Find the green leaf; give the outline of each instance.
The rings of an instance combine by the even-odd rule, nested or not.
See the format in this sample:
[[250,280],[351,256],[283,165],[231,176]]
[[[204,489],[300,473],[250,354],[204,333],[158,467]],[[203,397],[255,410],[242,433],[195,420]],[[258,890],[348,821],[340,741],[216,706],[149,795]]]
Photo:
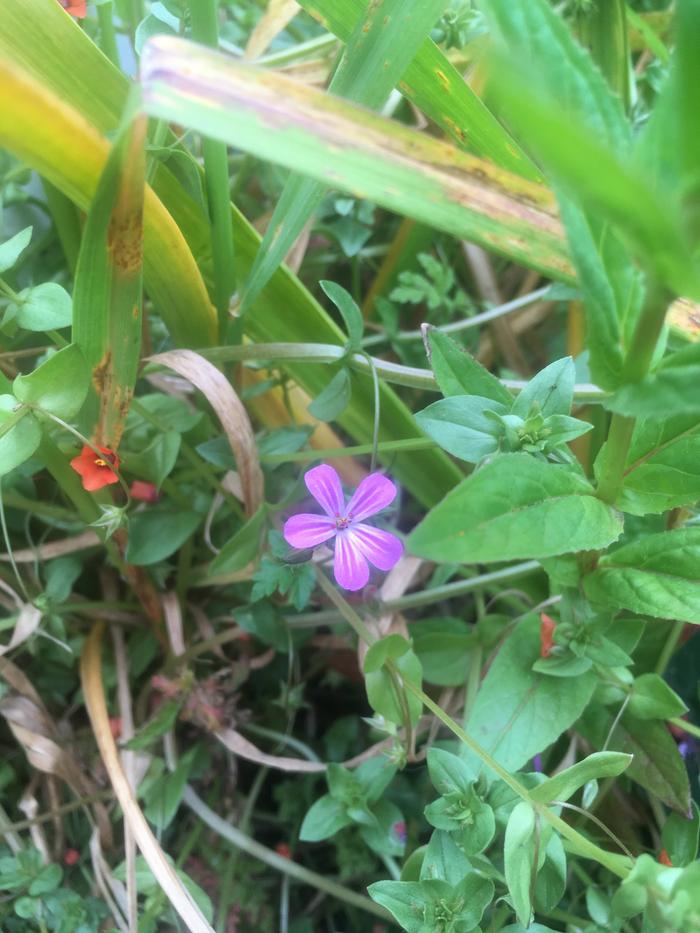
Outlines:
[[627,457],[623,486],[617,504],[623,511],[637,515],[661,513],[674,508],[690,505],[700,499],[700,422],[697,415],[680,415],[662,420],[646,419],[637,422]]
[[659,368],[640,382],[623,386],[604,402],[606,408],[614,412],[632,417],[651,418],[664,420],[670,416],[691,415],[700,416],[700,398],[695,390],[700,379],[700,345],[694,344],[663,360]]
[[427,761],[430,778],[434,788],[443,796],[454,791],[469,791],[472,785],[478,776],[478,771],[474,770],[459,756],[433,746],[428,752]]
[[0,245],[0,274],[12,268],[21,254],[27,246],[31,240],[33,226],[28,226]]
[[508,821],[505,834],[504,853],[504,870],[507,885],[518,920],[525,926],[529,926],[533,911],[531,893],[534,887],[534,880],[537,867],[536,862],[537,858],[536,817],[533,807],[525,801],[521,801],[514,809]]
[[[539,658],[540,648],[539,632],[540,620],[536,615],[528,615],[509,636],[500,649],[480,687],[466,727],[469,734],[501,764],[510,771],[517,771],[535,754],[544,750],[578,719],[591,698],[597,679],[593,671],[585,672],[572,679],[550,677],[532,672],[532,664]],[[473,767],[480,767],[478,760],[466,751],[463,755]]]
[[72,344],[55,353],[30,374],[17,376],[13,384],[13,392],[19,400],[69,421],[77,415],[85,401],[90,383],[90,374],[84,357],[77,344]]
[[324,795],[315,802],[305,816],[299,834],[300,841],[315,842],[331,837],[351,823],[351,818],[347,815],[345,807],[341,802],[328,795]]
[[[407,711],[412,725],[417,723],[422,712],[422,704],[421,700],[403,689],[400,682],[404,680],[420,688],[422,681],[422,671],[420,663],[413,651],[404,649],[393,661],[399,674],[390,673],[386,667],[371,669],[365,674],[365,683],[368,700],[373,710],[391,722],[401,725],[405,722]],[[392,635],[371,646],[382,652],[381,642],[391,639],[399,639],[406,642],[401,636]],[[370,668],[373,668],[380,653],[370,659]],[[365,670],[367,670],[368,651],[365,661]],[[392,658],[389,653],[385,658]]]
[[610,88],[590,56],[574,39],[564,20],[543,0],[483,0],[482,5],[501,39],[512,55],[532,68],[534,82],[545,86],[551,94],[555,94],[571,120],[583,123],[594,137],[622,155],[630,150],[631,132],[619,98]]
[[174,510],[156,507],[136,513],[131,517],[129,527],[129,540],[126,553],[126,559],[129,563],[139,566],[151,565],[166,559],[178,550],[193,533],[203,519],[200,513],[186,510]]
[[60,865],[54,863],[44,866],[31,883],[28,890],[31,897],[39,897],[55,890],[61,882],[63,875],[63,871]]
[[169,826],[176,814],[181,802],[187,780],[193,767],[196,748],[193,748],[180,759],[174,771],[168,772],[151,786],[145,800],[144,814],[151,824],[158,830],[162,831]]
[[367,889],[369,896],[382,906],[391,914],[406,933],[423,933],[426,928],[424,924],[425,907],[428,902],[429,895],[424,882],[380,881],[369,885]]
[[553,415],[569,415],[573,400],[575,377],[575,368],[571,357],[566,357],[550,364],[529,381],[512,405],[512,413],[526,419],[533,409],[546,418]]
[[677,142],[678,150],[677,156],[680,172],[678,187],[681,192],[686,223],[695,244],[700,242],[700,67],[697,51],[700,44],[700,11],[695,0],[679,0],[675,16],[675,80],[672,86],[676,92],[674,101],[678,132]]
[[567,865],[566,854],[562,841],[558,835],[552,834],[547,844],[545,852],[545,859],[538,873],[535,886],[535,910],[542,913],[549,914],[557,905],[563,896],[566,889],[567,877]]
[[487,416],[487,411],[505,415],[508,410],[505,406],[488,398],[461,395],[449,397],[436,402],[416,414],[417,425],[441,447],[455,456],[468,462],[475,463],[498,450],[501,428],[497,421]]
[[566,801],[581,787],[591,780],[607,777],[615,777],[622,773],[630,764],[632,760],[631,756],[617,752],[597,752],[590,755],[581,761],[545,781],[530,791],[531,798],[538,802],[550,804],[555,801]]
[[328,422],[336,419],[347,407],[350,402],[352,389],[350,374],[347,368],[343,366],[324,389],[308,406],[309,413],[320,420]]
[[184,701],[183,699],[172,699],[164,702],[159,706],[156,712],[146,724],[139,729],[132,739],[125,743],[124,747],[131,750],[141,750],[147,748],[174,726]]
[[690,810],[690,790],[686,766],[678,748],[665,723],[653,720],[640,720],[625,713],[612,738],[610,745],[634,756],[627,774],[673,809],[685,814]]
[[407,546],[412,554],[439,562],[485,562],[534,557],[542,558],[583,550],[604,548],[620,536],[622,525],[619,515],[594,497],[593,490],[586,480],[563,467],[538,461],[526,454],[500,455],[463,481],[434,508],[409,536]]
[[40,426],[36,418],[11,395],[0,395],[0,476],[7,474],[26,460],[34,453],[40,443],[42,434]]
[[438,386],[445,397],[453,396],[474,395],[486,397],[510,409],[514,399],[504,385],[470,354],[449,337],[438,330],[430,329],[428,333],[430,348],[430,361]]
[[601,557],[596,570],[584,578],[584,590],[592,601],[608,607],[627,609],[637,613],[662,618],[676,619],[700,624],[700,528],[690,527],[662,533],[649,535],[621,547]]
[[360,826],[359,833],[363,841],[368,847],[381,856],[400,857],[404,855],[406,842],[404,834],[396,831],[395,827],[404,823],[404,818],[399,808],[389,800],[383,797],[372,808],[374,819],[373,825],[365,824]]
[[255,513],[223,547],[212,561],[209,571],[211,575],[232,573],[243,568],[256,557],[259,550],[262,534],[266,524],[268,510],[264,503]]
[[19,294],[21,301],[16,307],[16,320],[19,326],[27,330],[40,332],[63,328],[71,324],[73,312],[71,297],[64,288],[56,283],[50,282],[22,290]]
[[663,848],[665,848],[674,867],[683,867],[688,865],[696,859],[698,851],[698,842],[700,830],[700,811],[695,801],[691,801],[692,818],[688,819],[686,815],[671,813],[664,825],[661,838]]
[[397,766],[387,758],[381,756],[362,763],[354,772],[355,778],[368,802],[373,803],[380,799],[396,774]]
[[[153,483],[159,488],[172,471],[177,461],[181,445],[182,438],[180,433],[176,431],[165,431],[158,434],[140,454],[139,458],[140,462],[137,475],[141,475],[147,480]],[[129,466],[131,467],[131,458],[129,458]]]
[[669,719],[682,716],[688,711],[688,707],[658,674],[652,673],[645,673],[636,678],[633,685],[628,708],[630,714],[640,719]]
[[440,686],[464,686],[467,677],[471,653],[475,644],[475,637],[469,626],[461,619],[447,617],[432,619],[422,619],[411,624],[411,634],[413,642],[413,648],[422,666],[424,679],[428,682]]
[[319,285],[337,308],[343,319],[348,336],[350,349],[356,350],[360,349],[364,328],[364,318],[357,304],[348,291],[336,283],[326,280],[320,280]]
[[427,880],[433,878],[444,881],[453,886],[457,885],[472,869],[472,864],[452,838],[449,833],[438,830],[433,833],[424,855],[420,873],[421,880]]

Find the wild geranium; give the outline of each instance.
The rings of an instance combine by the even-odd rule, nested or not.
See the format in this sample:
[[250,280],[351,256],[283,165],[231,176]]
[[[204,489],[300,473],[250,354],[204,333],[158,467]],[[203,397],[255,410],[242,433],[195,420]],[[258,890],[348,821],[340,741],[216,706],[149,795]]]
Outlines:
[[83,488],[90,492],[96,491],[107,485],[118,483],[119,479],[115,470],[119,468],[120,460],[117,454],[109,448],[98,446],[99,454],[90,446],[84,444],[81,454],[71,460],[70,464],[74,471],[81,475]]
[[334,576],[337,583],[345,589],[353,591],[362,589],[368,582],[370,573],[369,564],[383,571],[391,570],[403,554],[403,544],[395,535],[365,523],[364,520],[376,514],[391,504],[397,493],[396,485],[383,474],[373,473],[364,479],[346,504],[339,477],[334,468],[324,464],[309,470],[304,477],[307,488],[326,514],[301,513],[293,516],[284,524],[283,535],[288,544],[295,548],[310,549],[335,538]]

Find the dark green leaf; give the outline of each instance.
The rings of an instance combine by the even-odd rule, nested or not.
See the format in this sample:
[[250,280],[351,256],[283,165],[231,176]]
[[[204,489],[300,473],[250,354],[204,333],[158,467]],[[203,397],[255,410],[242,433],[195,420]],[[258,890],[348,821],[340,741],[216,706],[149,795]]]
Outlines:
[[441,686],[463,686],[466,681],[471,653],[475,642],[475,637],[469,626],[460,619],[447,617],[432,619],[422,619],[411,624],[413,648],[422,666],[424,679],[430,683]]
[[686,814],[671,813],[664,825],[662,832],[662,846],[666,851],[674,867],[683,867],[688,865],[696,859],[698,851],[698,841],[700,830],[700,810],[695,802],[691,801],[692,818],[688,819]]
[[444,881],[453,886],[458,884],[472,869],[471,863],[464,853],[453,840],[449,833],[437,830],[432,835],[424,855],[420,874],[421,880],[427,880],[433,878]]
[[259,549],[262,535],[267,520],[267,507],[264,503],[255,513],[224,546],[213,560],[210,566],[210,575],[231,573],[241,569],[256,557]]
[[125,744],[126,748],[133,750],[141,750],[147,748],[172,728],[176,721],[184,700],[180,699],[172,699],[164,702],[160,705],[156,712],[146,724],[140,728],[136,734]]
[[134,514],[130,520],[129,539],[126,554],[127,561],[138,566],[151,565],[168,558],[179,549],[193,533],[203,519],[199,512],[183,510],[173,510],[165,508],[152,508]]

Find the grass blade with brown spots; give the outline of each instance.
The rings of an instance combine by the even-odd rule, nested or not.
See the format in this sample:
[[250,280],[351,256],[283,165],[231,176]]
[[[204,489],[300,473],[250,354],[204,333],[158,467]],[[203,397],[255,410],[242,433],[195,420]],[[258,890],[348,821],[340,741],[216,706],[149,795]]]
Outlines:
[[77,266],[74,291],[73,339],[80,347],[91,369],[95,394],[91,393],[87,414],[87,430],[93,432],[95,415],[99,412],[94,433],[97,443],[114,449],[118,447],[137,376],[141,342],[143,223],[146,118],[141,115],[125,127],[113,147],[102,174],[88,215]]

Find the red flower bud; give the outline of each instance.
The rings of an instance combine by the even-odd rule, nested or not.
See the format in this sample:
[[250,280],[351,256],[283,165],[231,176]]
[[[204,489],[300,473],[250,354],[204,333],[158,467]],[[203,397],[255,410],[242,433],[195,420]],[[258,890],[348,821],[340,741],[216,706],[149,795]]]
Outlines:
[[659,863],[666,866],[673,867],[673,864],[665,848],[663,848],[660,853],[658,859]]
[[63,857],[63,861],[66,866],[73,866],[80,860],[80,855],[79,851],[73,848],[70,848],[64,851]]
[[550,617],[544,613],[540,613],[541,622],[540,627],[540,657],[544,659],[550,657],[554,643],[553,638],[554,632],[556,628],[556,622]]
[[85,18],[87,15],[87,0],[58,0],[59,4],[65,9],[68,14],[77,18]]
[[83,488],[90,492],[96,491],[107,485],[118,483],[119,479],[115,470],[119,468],[120,460],[117,454],[108,448],[100,446],[96,448],[102,455],[97,454],[90,446],[84,445],[80,455],[70,461],[71,468],[81,476]]
[[275,847],[275,850],[277,854],[285,858],[290,859],[292,858],[291,850],[288,844],[283,842],[279,842]]
[[154,483],[136,480],[132,482],[129,492],[132,499],[149,503],[154,503],[158,501],[160,497],[159,491]]
[[114,740],[118,740],[121,736],[122,730],[122,721],[120,717],[109,717],[109,723],[110,731]]

